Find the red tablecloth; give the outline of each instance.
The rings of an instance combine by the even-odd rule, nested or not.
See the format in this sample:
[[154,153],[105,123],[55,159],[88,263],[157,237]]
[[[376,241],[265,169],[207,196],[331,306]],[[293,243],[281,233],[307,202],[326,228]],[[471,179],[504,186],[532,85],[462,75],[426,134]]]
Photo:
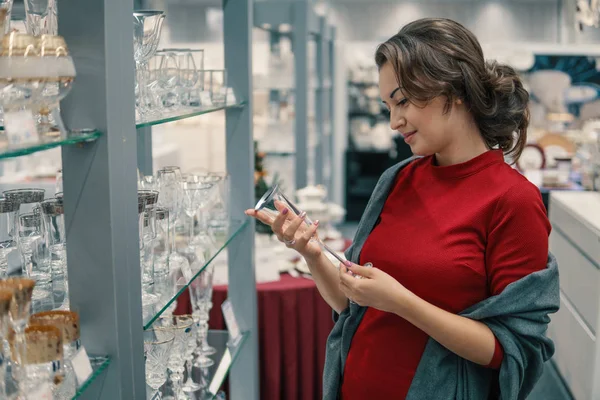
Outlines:
[[[294,278],[284,273],[280,281],[261,284],[257,284],[258,298],[259,363],[260,373],[260,400],[312,400],[321,398],[322,374],[325,356],[326,340],[333,326],[331,309],[319,294],[314,281],[304,278]],[[226,329],[220,306],[227,297],[227,286],[216,286],[213,291],[213,305],[210,315],[210,329]],[[186,290],[178,300],[177,314],[190,313],[189,296]]]

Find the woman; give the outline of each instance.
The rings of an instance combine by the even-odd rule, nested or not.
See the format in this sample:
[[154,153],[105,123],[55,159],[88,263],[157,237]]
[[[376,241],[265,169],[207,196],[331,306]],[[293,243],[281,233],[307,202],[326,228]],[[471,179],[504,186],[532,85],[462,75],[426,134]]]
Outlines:
[[[512,67],[486,62],[476,37],[461,25],[448,19],[422,19],[406,25],[400,32],[378,47],[374,58],[379,68],[380,97],[390,112],[390,127],[401,134],[416,157],[384,172],[362,218],[352,248],[345,254],[350,261],[336,269],[311,238],[317,232],[318,222],[307,228],[300,217],[283,208],[274,220],[248,209],[247,213],[268,224],[281,241],[298,251],[306,260],[321,295],[336,312],[336,324],[328,340],[324,382],[324,399],[365,399],[518,399],[526,397],[541,374],[543,364],[553,353],[552,342],[544,336],[550,313],[558,309],[558,273],[547,247],[550,228],[539,190],[503,160],[505,155],[516,161],[525,146],[528,122],[528,94]],[[359,266],[371,262],[374,268]]]

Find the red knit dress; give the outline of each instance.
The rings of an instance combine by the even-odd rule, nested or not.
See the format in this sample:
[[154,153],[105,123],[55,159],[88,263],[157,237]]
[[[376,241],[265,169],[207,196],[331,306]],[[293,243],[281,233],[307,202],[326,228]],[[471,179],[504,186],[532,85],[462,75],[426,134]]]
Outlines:
[[[389,274],[419,297],[449,312],[457,313],[489,297],[500,293],[509,284],[535,271],[545,268],[548,254],[548,236],[551,229],[539,190],[518,172],[505,163],[501,150],[491,150],[465,163],[444,167],[436,166],[433,155],[416,160],[401,170],[386,202],[377,225],[368,238],[362,250],[360,263],[372,262],[374,266]],[[428,340],[428,335],[397,315],[368,308],[353,338],[345,366],[342,387],[342,400],[386,399],[405,399]],[[503,357],[501,345],[496,340],[496,350],[489,368],[499,368]]]

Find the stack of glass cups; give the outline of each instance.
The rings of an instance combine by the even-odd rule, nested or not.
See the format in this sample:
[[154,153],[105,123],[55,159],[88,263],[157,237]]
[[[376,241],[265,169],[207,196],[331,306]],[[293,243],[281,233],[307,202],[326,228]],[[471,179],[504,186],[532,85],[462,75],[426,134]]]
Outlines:
[[77,388],[76,377],[72,363],[74,357],[81,347],[80,338],[80,333],[79,314],[69,311],[64,311],[57,310],[33,314],[30,318],[29,324],[49,326],[53,326],[61,330],[64,356],[64,362],[57,373],[59,384],[53,386],[54,400],[70,400],[75,396]]

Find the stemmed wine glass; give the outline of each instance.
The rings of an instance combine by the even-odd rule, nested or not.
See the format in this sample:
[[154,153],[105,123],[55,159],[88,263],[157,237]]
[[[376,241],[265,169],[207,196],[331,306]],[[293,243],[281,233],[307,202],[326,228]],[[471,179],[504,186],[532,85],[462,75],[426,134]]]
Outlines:
[[212,287],[214,272],[214,265],[208,265],[190,285],[190,296],[193,310],[192,315],[198,328],[198,346],[196,351],[198,356],[194,364],[197,368],[206,368],[214,364],[214,361],[207,356],[216,352],[216,350],[207,344],[209,313],[212,306]]
[[195,253],[195,247],[194,236],[195,238],[194,229],[194,221],[199,209],[204,207],[203,206],[209,198],[209,195],[212,188],[212,184],[203,183],[196,180],[194,176],[186,176],[182,185],[184,196],[183,208],[190,221],[189,241],[188,244],[191,253]]
[[175,335],[174,343],[167,363],[167,367],[171,372],[170,378],[173,383],[173,389],[175,394],[174,399],[178,399],[180,396],[181,385],[183,378],[183,373],[185,369],[183,365],[186,347],[192,334],[192,328],[193,320],[191,316],[187,315],[177,315],[170,317],[161,317],[156,323],[158,328],[165,329],[171,332]]

